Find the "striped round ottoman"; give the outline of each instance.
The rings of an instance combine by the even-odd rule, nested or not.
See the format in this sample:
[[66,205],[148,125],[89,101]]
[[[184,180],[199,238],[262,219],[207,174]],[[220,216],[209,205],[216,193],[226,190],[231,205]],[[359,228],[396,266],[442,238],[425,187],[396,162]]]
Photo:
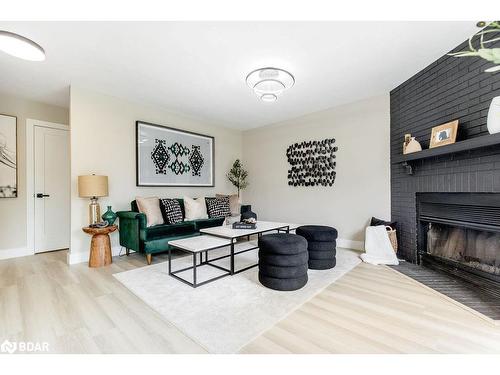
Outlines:
[[260,237],[258,242],[259,250],[259,280],[262,285],[275,290],[286,291],[290,291],[299,289],[306,285],[308,278],[307,274],[308,270],[308,257],[307,242],[303,237],[292,234],[283,234],[271,234]]
[[296,230],[296,234],[302,236],[307,240],[309,257],[308,264],[309,269],[321,270],[334,268],[336,264],[336,241],[338,233],[336,229],[328,226],[310,225],[298,227]]

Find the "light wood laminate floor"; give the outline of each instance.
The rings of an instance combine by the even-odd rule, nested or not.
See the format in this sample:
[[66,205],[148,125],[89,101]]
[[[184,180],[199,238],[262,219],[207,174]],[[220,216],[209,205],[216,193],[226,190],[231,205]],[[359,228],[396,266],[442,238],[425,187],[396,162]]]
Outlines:
[[[462,308],[414,281],[388,268],[361,264],[244,348],[243,353],[500,353],[500,328]],[[90,270],[85,263],[71,266],[66,265],[66,252],[62,251],[0,261],[0,342],[6,339],[17,341],[47,341],[52,353],[204,353],[203,349],[156,313],[119,283],[111,274],[146,266],[144,256],[139,254],[114,259],[112,266]],[[154,263],[165,261],[165,256],[153,257]]]

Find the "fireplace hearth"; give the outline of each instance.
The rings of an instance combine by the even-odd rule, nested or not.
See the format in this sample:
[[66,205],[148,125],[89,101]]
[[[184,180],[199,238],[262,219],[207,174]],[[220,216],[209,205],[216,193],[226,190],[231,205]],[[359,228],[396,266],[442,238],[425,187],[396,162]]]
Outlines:
[[500,194],[492,193],[417,193],[418,250],[418,260],[424,266],[446,272],[474,284],[485,292],[500,297]]

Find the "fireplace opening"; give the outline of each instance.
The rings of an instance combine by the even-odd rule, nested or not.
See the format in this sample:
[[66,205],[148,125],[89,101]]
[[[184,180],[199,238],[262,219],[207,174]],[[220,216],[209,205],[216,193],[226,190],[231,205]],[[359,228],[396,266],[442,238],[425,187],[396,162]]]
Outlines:
[[461,265],[493,275],[500,276],[500,233],[496,233],[490,231],[465,228],[443,224],[429,223],[427,233],[427,252],[428,254],[442,259],[460,263]]
[[417,259],[421,265],[448,273],[474,284],[479,287],[500,297],[500,194],[496,193],[417,193]]

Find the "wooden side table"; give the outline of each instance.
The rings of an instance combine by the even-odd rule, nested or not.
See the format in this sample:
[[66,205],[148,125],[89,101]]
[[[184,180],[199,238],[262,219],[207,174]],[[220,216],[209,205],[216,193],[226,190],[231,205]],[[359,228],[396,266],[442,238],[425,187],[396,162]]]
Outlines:
[[109,233],[116,231],[118,227],[116,225],[112,225],[107,227],[101,228],[95,228],[85,227],[81,229],[86,233],[92,235],[91,243],[90,247],[89,266],[94,268],[99,267],[106,266],[112,263],[112,258],[110,240]]

